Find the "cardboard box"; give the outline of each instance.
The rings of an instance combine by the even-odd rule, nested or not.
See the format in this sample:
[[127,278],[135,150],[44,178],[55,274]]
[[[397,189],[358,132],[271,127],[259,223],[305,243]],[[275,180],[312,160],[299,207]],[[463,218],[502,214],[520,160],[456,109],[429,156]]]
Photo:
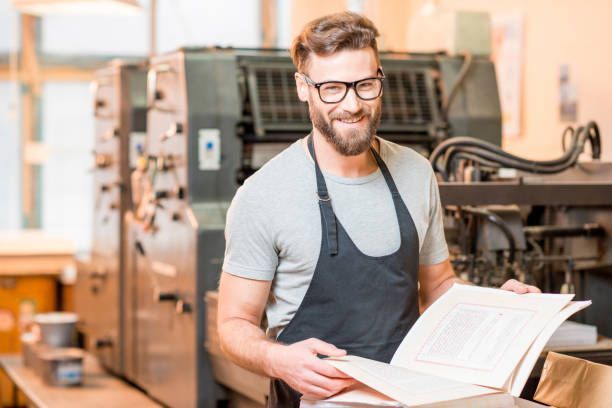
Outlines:
[[557,353],[549,352],[545,361],[541,377],[534,398],[537,401],[560,408],[595,408],[600,407],[605,408],[612,407],[612,367]]

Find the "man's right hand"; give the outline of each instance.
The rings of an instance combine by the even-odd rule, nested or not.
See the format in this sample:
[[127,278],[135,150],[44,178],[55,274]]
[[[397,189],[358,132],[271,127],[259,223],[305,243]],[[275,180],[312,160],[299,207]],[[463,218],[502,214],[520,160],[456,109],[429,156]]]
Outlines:
[[318,358],[317,354],[333,357],[338,357],[346,355],[346,351],[337,348],[333,345],[318,339],[313,338],[289,345],[275,344],[269,348],[268,359],[270,370],[274,378],[279,378],[286,382],[293,389],[303,394],[304,398],[313,400],[324,399],[336,394],[355,383],[355,380]]

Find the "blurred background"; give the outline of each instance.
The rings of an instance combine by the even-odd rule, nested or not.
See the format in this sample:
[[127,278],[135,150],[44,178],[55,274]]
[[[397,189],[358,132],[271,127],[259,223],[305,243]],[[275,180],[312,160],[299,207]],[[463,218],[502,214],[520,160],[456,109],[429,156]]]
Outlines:
[[[404,0],[318,1],[283,0],[210,2],[182,0],[139,1],[140,9],[123,11],[124,15],[108,15],[103,9],[96,15],[53,14],[38,17],[20,14],[9,0],[0,0],[0,122],[2,165],[0,180],[4,197],[0,202],[0,229],[38,228],[69,237],[75,241],[78,250],[89,250],[91,242],[92,195],[84,192],[92,190],[90,169],[94,127],[90,86],[95,70],[115,58],[133,60],[187,46],[217,45],[239,47],[288,47],[292,38],[308,20],[324,14],[348,9],[362,12],[375,22],[381,33],[380,49],[401,51],[422,49],[444,35],[445,27],[438,23],[440,11],[469,10],[489,12],[492,18],[493,42],[512,36],[513,50],[505,51],[504,62],[511,67],[497,67],[498,86],[509,93],[505,110],[502,146],[511,152],[537,159],[556,157],[561,151],[558,135],[567,121],[558,113],[563,86],[559,78],[566,73],[571,95],[577,105],[574,122],[597,117],[603,135],[607,135],[612,123],[605,111],[612,94],[612,83],[604,79],[612,70],[612,61],[605,52],[611,12],[607,1],[592,0],[580,5],[570,0],[512,1],[443,0],[437,1]],[[419,24],[427,26],[428,19],[433,25],[423,31],[429,38],[417,36]],[[603,159],[612,158],[611,149],[603,142]],[[517,30],[510,34],[503,30]]]
[[[305,108],[295,98],[287,49],[307,21],[330,13],[349,10],[367,15],[378,27],[386,79],[381,136],[412,147],[431,159],[454,136],[470,136],[495,146],[485,160],[474,149],[454,162],[433,164],[440,176],[442,200],[447,212],[445,225],[456,271],[476,283],[493,286],[512,276],[552,292],[576,292],[580,297],[594,299],[594,306],[578,316],[574,342],[601,342],[601,336],[612,336],[610,305],[612,249],[612,116],[608,114],[612,99],[612,57],[608,51],[612,30],[612,8],[607,0],[226,0],[0,0],[0,354],[20,351],[37,313],[54,311],[77,312],[78,345],[97,356],[105,372],[136,385],[156,401],[171,406],[207,406],[229,395],[247,405],[265,402],[267,381],[236,367],[220,357],[214,334],[215,289],[223,253],[225,212],[237,186],[269,158],[310,130]],[[21,406],[27,400],[0,371],[0,406]],[[597,349],[602,362],[610,363],[612,346],[608,341]],[[187,372],[183,386],[167,379]],[[514,157],[503,160],[501,150]]]

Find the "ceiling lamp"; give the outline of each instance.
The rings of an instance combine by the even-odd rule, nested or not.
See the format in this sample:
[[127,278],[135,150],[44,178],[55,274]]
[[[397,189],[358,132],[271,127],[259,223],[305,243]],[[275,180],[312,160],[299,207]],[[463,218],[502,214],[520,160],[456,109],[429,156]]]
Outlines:
[[12,4],[20,13],[40,16],[53,15],[132,15],[139,14],[142,10],[137,0],[13,0]]

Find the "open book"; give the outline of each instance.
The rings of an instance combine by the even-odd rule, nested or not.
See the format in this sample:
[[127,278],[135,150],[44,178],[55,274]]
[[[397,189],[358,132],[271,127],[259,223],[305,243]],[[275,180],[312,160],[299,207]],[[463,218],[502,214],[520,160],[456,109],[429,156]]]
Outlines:
[[420,316],[399,346],[390,364],[383,363],[351,355],[340,358],[329,358],[324,360],[366,386],[348,390],[331,398],[327,402],[391,405],[400,403],[407,406],[417,406],[496,393],[508,393],[515,396],[519,396],[545,344],[558,327],[573,314],[590,305],[590,301],[572,302],[572,294],[517,294],[503,290],[455,284]]

